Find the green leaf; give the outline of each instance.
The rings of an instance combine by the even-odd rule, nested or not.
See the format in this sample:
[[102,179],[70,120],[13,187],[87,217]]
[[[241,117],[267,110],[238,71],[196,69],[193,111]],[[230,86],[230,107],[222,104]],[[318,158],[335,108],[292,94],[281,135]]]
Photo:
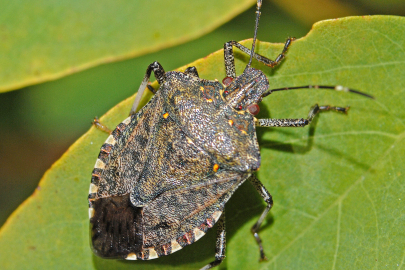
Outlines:
[[402,0],[355,0],[347,1],[325,0],[320,1],[318,0],[274,0],[271,1],[281,8],[286,12],[290,13],[293,17],[305,24],[311,26],[314,22],[326,19],[350,16],[356,16],[364,14],[370,14],[368,15],[378,14],[401,15],[405,15],[405,2]]
[[[249,231],[264,208],[264,203],[249,183],[242,185],[227,204],[227,258],[220,267],[230,269],[357,269],[400,268],[404,266],[405,178],[404,159],[405,79],[405,18],[390,16],[368,16],[332,20],[317,23],[306,37],[295,41],[282,64],[273,70],[255,62],[254,67],[259,68],[268,76],[271,88],[312,84],[343,85],[375,95],[375,101],[358,95],[316,89],[278,92],[273,93],[262,102],[260,118],[303,118],[314,103],[342,106],[350,105],[351,109],[348,115],[331,112],[321,114],[309,128],[261,128],[258,133],[263,165],[257,175],[273,195],[275,203],[260,232],[269,262],[258,263],[259,249]],[[131,262],[99,259],[92,254],[89,245],[87,206],[87,197],[91,174],[99,149],[107,135],[92,128],[80,138],[44,176],[37,191],[12,215],[0,231],[0,263],[3,269],[135,269],[195,269],[214,259],[215,231],[211,230],[206,236],[194,244],[169,256],[150,261]],[[196,66],[202,78],[220,80],[224,77],[223,52],[219,51],[190,64]],[[133,101],[133,96],[116,106],[101,119],[111,128],[125,118]],[[282,44],[269,44],[261,41],[258,45],[258,52],[274,59],[282,49]],[[237,74],[241,73],[247,62],[247,57],[237,52]],[[252,41],[245,41],[247,47]]]
[[186,0],[179,0],[175,2],[161,0],[145,1],[98,1],[94,0],[78,1],[63,1],[42,0],[38,1],[11,1],[3,4],[0,13],[0,55],[4,56],[0,58],[0,92],[13,90],[21,87],[54,79],[97,65],[130,58],[182,43],[200,36],[209,32],[248,8],[253,4],[254,0],[222,1],[209,0],[199,1],[192,4]]

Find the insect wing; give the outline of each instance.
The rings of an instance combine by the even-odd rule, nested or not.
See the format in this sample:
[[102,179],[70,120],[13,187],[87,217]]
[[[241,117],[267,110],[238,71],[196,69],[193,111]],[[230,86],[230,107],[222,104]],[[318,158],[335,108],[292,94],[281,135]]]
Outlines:
[[138,221],[140,208],[133,207],[129,199],[134,186],[136,186],[146,161],[148,150],[151,146],[150,141],[155,128],[156,118],[161,116],[162,107],[162,98],[157,94],[138,114],[131,116],[120,123],[108,138],[101,148],[100,154],[93,171],[89,194],[89,214],[93,249],[96,254],[102,257],[116,258],[128,254],[128,250],[141,250],[141,241]]
[[164,109],[160,118],[156,120],[156,129],[150,139],[150,143],[154,146],[149,149],[147,160],[140,177],[133,189],[131,196],[131,200],[134,206],[141,207],[146,206],[149,202],[160,194],[169,190],[180,188],[184,188],[196,184],[201,183],[206,176],[216,173],[214,167],[217,162],[214,156],[210,155],[191,140],[183,131],[182,127],[178,125]]
[[131,192],[133,187],[137,182],[141,173],[144,168],[148,155],[146,154],[153,146],[150,141],[156,128],[156,118],[160,118],[162,107],[161,97],[157,95],[137,114],[129,117],[122,122],[117,127],[107,139],[101,148],[100,154],[93,172],[92,184],[96,186],[94,191],[89,194],[94,194],[95,198],[115,196],[118,195],[124,195]]
[[149,203],[143,209],[144,249],[149,251],[149,254],[154,254],[158,257],[171,254],[185,246],[191,244],[203,236],[218,220],[224,208],[225,204],[237,188],[249,175],[236,172],[220,171],[201,180],[200,183],[184,188],[180,188],[168,191],[158,196]]

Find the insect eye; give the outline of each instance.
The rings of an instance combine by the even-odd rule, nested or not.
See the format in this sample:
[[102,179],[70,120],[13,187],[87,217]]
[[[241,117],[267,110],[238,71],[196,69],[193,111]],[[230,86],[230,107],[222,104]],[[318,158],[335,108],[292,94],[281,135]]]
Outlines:
[[242,105],[240,105],[236,108],[239,110],[243,110],[241,109],[243,108]]
[[260,111],[260,109],[259,105],[254,103],[254,104],[249,105],[247,108],[247,109],[249,112],[250,113],[253,115],[257,115]]
[[232,83],[233,79],[232,77],[225,77],[222,81],[222,83],[226,86],[228,86]]

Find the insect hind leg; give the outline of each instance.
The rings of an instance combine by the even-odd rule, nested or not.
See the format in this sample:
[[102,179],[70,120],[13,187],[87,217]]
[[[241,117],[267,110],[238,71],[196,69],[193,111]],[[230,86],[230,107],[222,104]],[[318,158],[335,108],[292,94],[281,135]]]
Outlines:
[[273,200],[271,195],[265,187],[257,178],[254,174],[249,179],[249,180],[267,204],[266,208],[265,209],[258,220],[251,229],[251,231],[256,241],[259,246],[260,254],[260,261],[267,260],[267,258],[265,255],[264,250],[262,245],[262,241],[258,233],[259,230],[262,223],[266,217],[273,205]]
[[225,214],[225,209],[217,223],[217,232],[216,249],[215,260],[202,268],[199,270],[205,270],[210,269],[220,264],[225,259],[226,239],[225,215]]
[[[133,104],[129,115],[132,115],[136,113],[142,96],[148,84],[151,73],[153,70],[156,79],[161,86],[166,80],[166,76],[165,72],[163,68],[159,62],[155,61],[149,65],[146,71],[146,73],[142,81],[137,93],[135,100]],[[148,87],[152,92],[156,93],[156,91],[153,91]]]

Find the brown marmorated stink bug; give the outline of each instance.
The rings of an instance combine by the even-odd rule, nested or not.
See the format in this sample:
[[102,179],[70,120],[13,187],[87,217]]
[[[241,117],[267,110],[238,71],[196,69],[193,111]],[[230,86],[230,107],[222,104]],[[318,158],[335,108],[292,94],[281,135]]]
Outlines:
[[[166,72],[157,61],[149,65],[128,118],[118,125],[102,146],[92,174],[89,195],[89,212],[93,252],[104,258],[123,258],[129,260],[148,260],[171,254],[199,239],[218,222],[215,260],[202,269],[208,269],[220,264],[225,256],[225,204],[237,188],[246,180],[250,181],[268,205],[252,228],[252,232],[259,246],[261,260],[266,259],[258,232],[260,226],[273,204],[272,196],[254,174],[259,169],[261,162],[259,148],[256,136],[256,127],[302,127],[308,125],[318,112],[330,110],[346,112],[348,108],[315,105],[311,108],[307,119],[258,119],[254,117],[258,112],[258,103],[266,96],[276,91],[303,88],[320,88],[352,92],[370,97],[366,94],[340,86],[307,86],[269,90],[269,81],[262,72],[251,67],[252,57],[272,68],[281,62],[293,39],[288,39],[281,54],[273,61],[254,52],[258,23],[262,1],[258,0],[254,37],[251,50],[234,41],[225,43],[224,50],[226,77],[222,82],[200,79],[195,67],[189,67],[183,72]],[[250,56],[250,60],[242,75],[236,77],[233,50],[233,45]],[[155,93],[154,97],[137,113],[137,108],[142,94],[146,87]],[[152,70],[160,86],[156,92],[148,83]],[[96,126],[106,130],[99,122],[95,121]]]

